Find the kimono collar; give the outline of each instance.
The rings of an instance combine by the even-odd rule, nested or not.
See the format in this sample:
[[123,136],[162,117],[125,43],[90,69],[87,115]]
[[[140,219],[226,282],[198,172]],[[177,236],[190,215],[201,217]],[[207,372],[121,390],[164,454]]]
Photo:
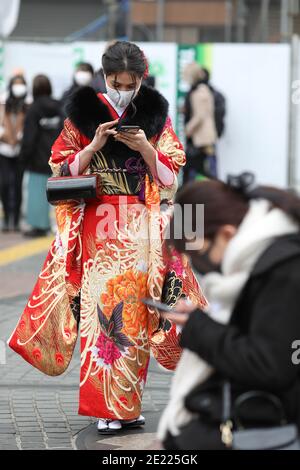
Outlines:
[[[111,106],[104,97],[99,92],[98,96],[92,87],[80,87],[71,97],[66,109],[69,118],[82,134],[91,139],[94,135],[95,131],[99,124],[116,119],[112,111]],[[149,139],[162,132],[168,115],[168,109],[169,105],[166,99],[155,89],[142,85],[138,94],[133,101],[134,106],[130,105],[122,116],[122,124],[127,125],[139,125],[144,131],[148,139]]]

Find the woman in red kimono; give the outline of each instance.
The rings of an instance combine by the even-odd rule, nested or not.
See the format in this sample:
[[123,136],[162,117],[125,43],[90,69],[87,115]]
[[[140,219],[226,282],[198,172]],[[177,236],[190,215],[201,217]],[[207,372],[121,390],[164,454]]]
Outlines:
[[[140,415],[142,398],[151,351],[160,364],[173,371],[182,353],[178,344],[180,332],[168,321],[160,319],[157,311],[144,305],[140,299],[147,297],[174,305],[182,295],[203,307],[205,300],[185,258],[175,253],[167,263],[162,243],[163,233],[172,211],[172,200],[177,188],[177,173],[185,163],[184,151],[173,130],[168,115],[168,103],[158,91],[140,84],[147,73],[147,63],[143,53],[136,45],[128,42],[117,42],[108,48],[102,59],[107,88],[107,94],[96,94],[91,87],[80,87],[69,103],[64,128],[54,145],[49,163],[55,176],[99,174],[98,197],[92,200],[66,202],[58,205],[56,210],[58,230],[36,284],[16,328],[7,344],[34,366],[49,375],[58,375],[65,371],[71,359],[79,330],[81,341],[81,356],[79,414],[99,417],[98,430],[102,433],[112,433],[124,427],[144,424],[144,418]],[[134,135],[116,131],[121,124],[139,126],[140,130]],[[161,201],[165,201],[167,210],[161,211]]]

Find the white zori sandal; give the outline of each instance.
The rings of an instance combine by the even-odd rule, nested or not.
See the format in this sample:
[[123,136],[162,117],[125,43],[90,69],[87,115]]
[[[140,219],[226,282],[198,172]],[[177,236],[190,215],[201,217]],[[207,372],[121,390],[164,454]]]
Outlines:
[[138,418],[130,420],[113,420],[101,418],[98,419],[97,428],[99,433],[102,434],[115,434],[115,433],[123,428],[124,429],[133,428],[145,425],[145,419],[141,414]]
[[145,425],[145,419],[141,414],[138,418],[131,420],[121,420],[122,427],[125,428],[133,428]]
[[97,428],[99,433],[104,434],[113,434],[122,429],[122,425],[120,421],[119,420],[115,420],[100,418],[99,420],[98,418]]

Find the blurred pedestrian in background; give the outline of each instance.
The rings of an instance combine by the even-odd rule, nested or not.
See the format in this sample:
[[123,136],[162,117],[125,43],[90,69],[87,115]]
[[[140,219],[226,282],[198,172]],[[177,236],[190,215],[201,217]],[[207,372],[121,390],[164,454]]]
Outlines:
[[155,88],[156,84],[156,79],[154,75],[149,75],[144,79],[143,80],[143,84],[149,87]]
[[91,83],[91,85],[97,93],[106,93],[107,90],[106,89],[104,73],[102,68],[99,68],[95,73],[93,79]]
[[20,143],[22,138],[25,115],[27,108],[27,104],[25,100],[27,95],[27,88],[25,78],[21,75],[15,75],[9,82],[7,99],[0,104],[0,176],[1,198],[4,215],[4,220],[2,228],[3,233],[12,230],[19,231],[20,214],[22,198],[22,171],[19,160],[20,148]]
[[216,144],[218,136],[215,119],[215,107],[214,96],[208,84],[208,77],[206,72],[195,61],[186,67],[184,71],[184,78],[191,86],[190,90],[186,96],[184,110],[185,121],[187,165],[184,169],[184,183],[194,180],[197,175],[212,177],[217,177],[216,154]]
[[63,112],[66,117],[66,112],[65,108],[72,94],[77,91],[79,87],[86,86],[91,86],[94,78],[94,70],[92,65],[84,62],[80,62],[76,67],[73,78],[73,82],[71,86],[63,93],[61,100],[61,104]]
[[210,77],[210,73],[208,69],[204,68],[203,67],[203,71],[205,75],[204,79],[206,83],[213,95],[214,99],[214,116],[217,134],[218,138],[222,137],[225,131],[226,106],[226,99],[224,95],[211,84]]
[[[96,93],[100,93],[104,94],[107,92],[103,67],[101,66],[100,68],[95,71],[94,76],[92,80],[91,85],[96,92]],[[116,41],[117,40],[111,40],[113,41],[108,41],[104,50],[104,54],[109,48],[109,47],[113,45]]]
[[21,162],[24,169],[28,171],[28,193],[26,215],[27,224],[32,228],[24,233],[25,236],[42,236],[46,235],[50,228],[49,211],[49,205],[46,196],[46,185],[48,177],[52,174],[48,161],[51,154],[51,147],[63,128],[63,118],[61,110],[60,102],[51,97],[52,91],[51,83],[47,76],[43,75],[37,75],[33,81],[33,88],[32,92],[34,101],[28,110],[25,121],[24,133],[21,150]]
[[[228,184],[216,180],[199,182],[187,185],[178,193],[177,202],[183,210],[185,204],[191,205],[204,204],[204,241],[196,239],[195,251],[189,251],[194,268],[203,275],[201,281],[209,306],[206,313],[181,301],[175,309],[178,313],[161,315],[184,327],[180,343],[184,350],[173,380],[170,402],[160,423],[159,436],[166,449],[224,449],[220,429],[223,417],[224,403],[222,393],[225,381],[231,385],[232,404],[246,391],[248,398],[253,391],[259,392],[260,398],[245,403],[241,411],[243,426],[251,428],[280,426],[281,411],[288,423],[293,423],[300,427],[300,385],[299,366],[292,362],[292,343],[300,337],[300,236],[299,232],[300,216],[300,200],[296,195],[274,188],[254,185],[253,177],[250,173],[228,179]],[[179,252],[187,252],[185,237],[171,241]],[[233,414],[231,420],[236,430],[237,422]],[[265,392],[272,394],[267,402]],[[195,222],[195,211],[191,222]]]

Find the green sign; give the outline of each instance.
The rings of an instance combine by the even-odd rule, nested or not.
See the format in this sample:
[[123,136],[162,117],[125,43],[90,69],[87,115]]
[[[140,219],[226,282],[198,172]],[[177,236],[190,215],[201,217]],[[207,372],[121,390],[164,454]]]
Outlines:
[[84,48],[82,47],[75,47],[73,50],[74,57],[73,66],[75,70],[79,63],[84,62],[85,53],[84,52]]

